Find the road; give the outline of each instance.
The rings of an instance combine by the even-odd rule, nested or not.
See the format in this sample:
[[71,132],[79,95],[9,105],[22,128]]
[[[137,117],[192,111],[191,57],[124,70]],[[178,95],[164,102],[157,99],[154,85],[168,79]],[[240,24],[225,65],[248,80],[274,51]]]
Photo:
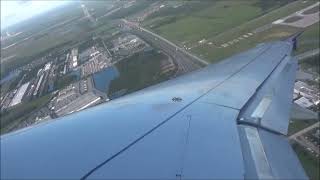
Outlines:
[[148,43],[152,45],[152,46],[162,50],[165,54],[171,57],[176,64],[178,68],[177,76],[188,72],[193,71],[200,68],[201,66],[192,62],[188,56],[181,52],[176,51],[176,49],[164,42],[160,40],[155,39],[154,37],[149,34],[140,31],[134,30],[133,30],[130,32],[138,36],[144,40]]
[[150,31],[139,26],[138,25],[125,20],[121,20],[124,22],[131,28],[130,32],[140,37],[148,43],[157,48],[162,50],[163,52],[171,57],[177,65],[178,67],[178,75],[193,71],[209,64],[209,63],[195,56],[184,50],[184,49],[177,46],[173,43],[166,39]]
[[318,55],[319,55],[320,51],[320,49],[318,48],[316,49],[314,49],[298,55],[295,57],[299,60],[297,61],[302,61],[310,57],[312,57]]
[[306,128],[305,128],[290,136],[289,139],[294,140],[302,146],[308,148],[312,149],[312,150],[318,154],[320,154],[319,150],[320,149],[308,140],[303,137],[302,135],[311,130],[315,128],[319,127],[320,122],[318,122],[314,124]]
[[198,57],[188,52],[182,48],[179,47],[173,43],[166,39],[146,29],[140,26],[139,27],[140,29],[145,32],[148,33],[157,38],[160,40],[164,41],[165,42],[182,52],[193,58],[198,61],[204,65],[208,65],[209,64],[208,62],[203,60],[204,59],[201,59]]
[[290,136],[289,135],[289,139],[296,139],[296,137],[300,136],[305,133],[314,128],[319,127],[320,122],[318,122],[308,127],[301,130],[294,134]]

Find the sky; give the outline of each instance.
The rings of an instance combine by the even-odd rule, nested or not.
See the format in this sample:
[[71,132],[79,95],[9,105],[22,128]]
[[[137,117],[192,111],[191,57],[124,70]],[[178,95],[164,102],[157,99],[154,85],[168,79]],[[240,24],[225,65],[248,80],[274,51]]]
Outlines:
[[10,0],[1,0],[1,29],[3,29],[9,26],[30,18],[34,16],[42,13],[54,8],[71,2],[72,1],[60,0],[30,0],[26,1],[18,0],[20,1]]

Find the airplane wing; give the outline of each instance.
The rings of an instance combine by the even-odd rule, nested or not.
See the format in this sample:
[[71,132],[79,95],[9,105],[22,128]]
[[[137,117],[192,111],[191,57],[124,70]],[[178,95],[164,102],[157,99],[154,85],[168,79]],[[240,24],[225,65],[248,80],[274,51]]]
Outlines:
[[1,179],[133,179],[268,179],[272,178],[281,179],[308,179],[297,157],[286,138],[297,62],[291,55],[294,43],[290,41],[278,41],[270,43],[260,44],[255,48],[225,60],[219,63],[163,83],[145,89],[101,105],[48,122],[40,124],[5,135],[1,136]]

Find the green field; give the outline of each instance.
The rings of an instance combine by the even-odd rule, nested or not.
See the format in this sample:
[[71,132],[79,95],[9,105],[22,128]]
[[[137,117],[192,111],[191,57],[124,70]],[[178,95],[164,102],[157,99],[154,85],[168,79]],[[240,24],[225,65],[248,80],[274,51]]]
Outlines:
[[302,53],[306,51],[319,48],[319,43],[320,43],[319,39],[320,35],[320,26],[319,22],[315,24],[314,24],[306,29],[304,33],[298,38],[298,49],[296,53],[297,54]]
[[1,134],[9,132],[17,125],[29,117],[30,113],[42,107],[47,104],[52,97],[52,94],[48,94],[48,95],[35,99],[29,102],[24,102],[9,109],[4,112],[1,112],[0,117],[1,115],[1,129],[0,127]]
[[[170,15],[155,16],[154,18],[148,19],[142,24],[147,28],[167,38],[180,46],[184,45],[190,48],[189,50],[193,53],[210,62],[216,62],[229,56],[253,47],[257,44],[263,42],[277,39],[281,39],[298,31],[298,28],[277,25],[268,27],[264,30],[226,48],[218,48],[223,44],[233,40],[245,34],[267,25],[280,18],[285,17],[316,2],[314,1],[298,1],[286,4],[283,0],[281,4],[270,1],[268,6],[259,4],[262,1],[218,1],[206,7],[190,13],[187,15],[183,14],[176,17]],[[205,39],[212,44],[210,45],[206,43],[202,44],[197,43],[203,39]]]
[[147,0],[139,0],[131,6],[127,8],[122,8],[118,11],[110,15],[110,18],[113,19],[118,19],[130,17],[132,15],[141,11],[146,8],[151,4],[153,3],[153,1]]
[[292,144],[293,148],[297,154],[300,161],[308,176],[311,180],[319,180],[320,177],[319,172],[319,168],[320,162],[319,164],[319,159],[313,156],[309,153],[301,146],[297,144]]
[[[181,17],[175,17],[175,19],[171,19],[172,22],[168,21],[161,26],[155,25],[152,25],[158,22],[153,20],[153,24],[145,23],[145,26],[160,34],[176,43],[186,42],[191,43],[197,42],[204,38],[208,38],[216,35],[222,32],[227,29],[234,27],[241,24],[262,14],[262,10],[258,7],[254,5],[255,1],[219,1],[219,2],[207,4],[203,9],[193,12],[189,13],[189,15]],[[168,16],[164,16],[163,19],[168,18]],[[156,26],[156,28],[151,27]]]
[[304,60],[300,63],[300,67],[305,70],[307,71],[312,70],[310,71],[318,73],[319,76],[320,72],[320,59],[319,55],[317,56],[310,57]]
[[114,66],[118,69],[120,75],[119,77],[111,81],[108,97],[112,97],[120,91],[125,89],[127,93],[131,93],[150,86],[161,82],[169,79],[172,74],[161,74],[161,61],[167,61],[168,57],[165,54],[157,52],[156,50],[151,50],[147,52],[141,52],[137,53],[132,56],[125,59]]
[[[298,31],[296,30],[298,29],[294,28],[281,26],[277,26],[263,32],[254,35],[249,38],[243,40],[238,43],[234,44],[231,46],[224,48],[218,48],[206,45],[192,49],[192,52],[209,61],[210,62],[217,62],[232,55],[239,53],[251,48],[255,47],[257,44],[273,40],[278,40],[288,36]],[[228,42],[226,37],[223,41],[220,36],[214,42],[218,43],[216,44],[221,44],[227,42]],[[238,37],[242,35],[240,33]]]
[[77,82],[75,81],[79,81],[79,77],[76,75],[72,74],[68,74],[59,78],[57,78],[56,82],[55,80],[55,85],[54,85],[56,89],[62,89],[71,84]]
[[288,134],[289,135],[291,135],[299,131],[312,125],[318,121],[316,120],[298,120],[292,119],[289,125]]
[[[250,37],[228,47],[224,48],[218,48],[206,45],[202,46],[192,49],[193,53],[197,54],[211,62],[215,62],[223,59],[231,55],[235,54],[253,47],[260,43],[268,41],[282,39],[292,34],[301,30],[301,29],[293,27],[278,25],[274,25],[261,32],[257,33]],[[311,2],[303,3],[300,1],[296,1],[298,2],[291,3],[287,5],[270,12],[260,17],[245,23],[235,28],[229,30],[216,36],[209,40],[213,42],[218,45],[225,43],[229,41],[237,38],[247,33],[269,24],[278,19],[289,15],[314,3],[315,2]]]

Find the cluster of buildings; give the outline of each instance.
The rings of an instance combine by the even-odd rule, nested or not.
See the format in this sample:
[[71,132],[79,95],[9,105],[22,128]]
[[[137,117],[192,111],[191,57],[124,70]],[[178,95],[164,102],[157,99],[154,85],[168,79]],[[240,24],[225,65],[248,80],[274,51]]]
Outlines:
[[75,83],[71,84],[65,88],[59,91],[55,97],[50,101],[48,106],[51,112],[52,117],[58,117],[73,113],[84,109],[88,107],[93,106],[101,102],[102,98],[93,91],[93,83],[91,78],[87,78]]
[[[38,70],[37,75],[34,79],[30,81],[30,87],[27,93],[26,98],[29,100],[33,98],[41,96],[48,91],[49,87],[48,89],[49,81],[51,84],[53,80],[51,79],[55,77],[54,73],[54,69],[52,63],[53,62],[48,62],[48,63],[44,65],[44,67]],[[52,84],[50,85],[53,86]],[[53,87],[52,88],[53,90]]]
[[[98,43],[92,46],[86,48],[80,47],[75,47],[65,50],[61,53],[54,56],[46,56],[37,60],[31,65],[24,66],[28,69],[40,68],[33,73],[37,74],[29,80],[21,80],[14,91],[6,94],[6,96],[1,98],[1,107],[9,107],[17,105],[23,102],[27,102],[31,100],[42,96],[53,91],[53,96],[47,104],[30,113],[25,119],[14,128],[19,129],[46,120],[67,115],[73,113],[109,100],[107,93],[98,89],[93,81],[92,75],[109,67],[139,52],[147,52],[152,49],[147,43],[135,35],[126,33],[118,36],[109,42],[109,50],[102,40],[103,45]],[[173,59],[169,58],[164,60],[160,61],[160,73],[165,75],[177,69]],[[82,79],[75,82],[71,79],[72,84],[61,84],[59,79],[69,75],[71,73]],[[61,90],[53,86],[63,87]],[[53,58],[48,60],[44,57]],[[6,106],[2,106],[5,102]]]
[[297,81],[296,83],[295,81],[294,90],[293,99],[295,103],[302,107],[311,109],[309,108],[315,107],[320,105],[320,93],[318,89],[316,89],[301,81]]
[[71,54],[69,54],[71,55],[67,54],[67,59],[69,59],[69,69],[73,69],[77,67],[78,65],[78,48],[74,48],[71,50]]
[[98,49],[94,46],[92,47],[90,47],[84,50],[79,53],[79,60],[83,62],[84,62],[90,59],[100,53],[100,50]]
[[6,109],[10,106],[11,100],[12,100],[14,96],[14,92],[9,92],[7,93],[3,96],[1,96],[1,103],[0,101],[1,111],[2,111]]
[[110,49],[111,53],[113,53],[114,56],[118,58],[124,58],[134,54],[145,49],[147,47],[149,47],[150,46],[141,39],[135,35],[129,34],[124,34],[120,36],[112,41],[113,47],[114,48]]
[[33,95],[35,96],[39,95],[40,96],[44,89],[45,85],[47,81],[46,82],[48,75],[49,77],[49,72],[51,67],[51,63],[47,63],[44,67],[44,68],[39,70],[37,74],[37,80],[35,84],[35,90],[33,91]]
[[107,51],[100,50],[100,49],[94,46],[91,48],[89,48],[80,53],[79,58],[82,61],[86,61],[81,67],[81,77],[86,77],[102,70],[111,65],[112,65],[111,62],[112,58]]
[[1,110],[4,110],[10,107],[16,106],[24,101],[27,101],[34,98],[41,96],[46,92],[49,90],[48,86],[51,81],[52,83],[51,79],[54,75],[53,76],[54,70],[54,68],[52,68],[52,62],[49,62],[44,65],[44,67],[39,69],[37,73],[36,77],[29,81],[22,84],[26,75],[23,76],[16,87],[13,91],[9,92],[2,98],[1,103]]

